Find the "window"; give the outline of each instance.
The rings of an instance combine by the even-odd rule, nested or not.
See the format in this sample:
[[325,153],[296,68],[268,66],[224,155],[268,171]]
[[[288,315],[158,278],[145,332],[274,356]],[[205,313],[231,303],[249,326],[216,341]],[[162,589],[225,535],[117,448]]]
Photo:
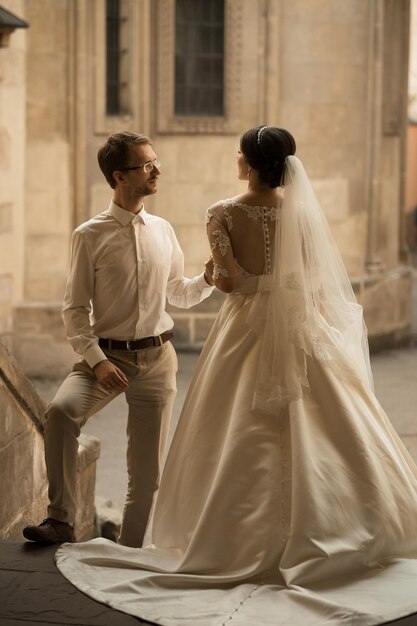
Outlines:
[[129,66],[128,43],[128,25],[127,4],[125,0],[106,0],[106,113],[111,116],[129,113]]
[[224,91],[224,0],[176,0],[175,7],[175,115],[197,115],[222,116],[224,112],[224,103],[223,99]]
[[93,41],[93,55],[94,85],[92,89],[94,112],[94,132],[99,135],[106,135],[117,130],[133,130],[140,128],[144,132],[149,131],[149,94],[151,90],[150,81],[151,37],[151,0],[93,0],[88,14],[92,18],[88,26],[88,35]]
[[242,36],[242,17],[244,0],[159,0],[155,5],[157,24],[157,73],[157,131],[167,133],[228,133],[233,134],[240,131]]

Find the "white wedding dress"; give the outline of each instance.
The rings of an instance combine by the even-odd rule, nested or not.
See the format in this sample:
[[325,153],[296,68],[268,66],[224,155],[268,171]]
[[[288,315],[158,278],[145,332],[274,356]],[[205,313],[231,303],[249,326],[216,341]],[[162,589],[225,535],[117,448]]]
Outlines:
[[64,544],[57,552],[57,565],[66,578],[86,594],[114,608],[164,626],[371,626],[417,612],[417,469],[364,378],[344,375],[316,350],[305,357],[307,386],[302,395],[289,401],[276,415],[255,407],[253,399],[269,351],[249,320],[255,299],[271,299],[275,233],[282,208],[249,206],[228,200],[208,211],[207,220],[218,276],[239,272],[239,286],[226,298],[202,352],[165,465],[151,527],[152,544],[141,549],[128,548],[100,538],[81,544]]

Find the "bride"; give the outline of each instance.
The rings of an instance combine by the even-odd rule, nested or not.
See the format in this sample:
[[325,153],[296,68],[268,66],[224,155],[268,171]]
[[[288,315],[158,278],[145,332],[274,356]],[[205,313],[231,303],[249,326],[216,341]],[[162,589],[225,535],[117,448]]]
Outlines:
[[152,544],[140,549],[124,547],[100,538],[81,544],[64,544],[56,554],[59,570],[84,593],[112,607],[164,626],[372,626],[417,611],[417,469],[374,396],[362,310],[356,301],[345,270],[301,161],[295,155],[295,140],[287,130],[262,125],[243,133],[237,161],[239,178],[248,182],[246,192],[216,204],[207,210],[207,229],[213,257],[213,283],[228,294],[201,354],[163,471],[151,528]]

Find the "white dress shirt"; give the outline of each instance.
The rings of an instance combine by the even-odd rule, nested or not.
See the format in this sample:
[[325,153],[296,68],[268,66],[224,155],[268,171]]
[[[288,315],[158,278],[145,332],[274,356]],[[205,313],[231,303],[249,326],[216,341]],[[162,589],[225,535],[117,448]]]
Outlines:
[[207,284],[202,274],[191,279],[184,277],[184,257],[172,227],[166,220],[147,213],[144,208],[136,215],[111,202],[108,210],[101,213],[78,227],[73,233],[70,266],[62,312],[68,338],[75,351],[82,355],[91,368],[107,357],[97,343],[99,337],[123,340],[130,340],[159,335],[173,327],[173,321],[165,309],[167,300],[176,307],[189,308],[209,296],[213,288]]

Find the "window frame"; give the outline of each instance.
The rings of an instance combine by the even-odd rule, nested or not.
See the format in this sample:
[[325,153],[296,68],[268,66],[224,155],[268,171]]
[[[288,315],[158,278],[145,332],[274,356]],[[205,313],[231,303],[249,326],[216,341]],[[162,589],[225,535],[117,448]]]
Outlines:
[[213,116],[175,115],[175,0],[159,0],[157,4],[157,31],[158,35],[157,50],[157,130],[161,133],[178,134],[182,133],[193,134],[234,134],[240,131],[241,91],[241,69],[242,43],[241,39],[242,23],[243,0],[225,0],[224,47],[224,114],[220,116]]
[[[106,116],[113,117],[123,115],[129,115],[131,108],[130,87],[129,80],[130,58],[128,41],[130,29],[129,20],[129,16],[124,14],[128,7],[128,3],[122,0],[111,0],[114,4],[116,1],[119,11],[118,16],[109,16],[108,9],[108,5],[110,0],[106,0],[106,92]],[[112,50],[114,56],[113,61],[117,80],[111,82],[111,88],[109,82],[109,62],[110,50]],[[117,26],[110,29],[113,34],[118,31],[116,39],[117,47],[109,47],[109,22],[113,19]],[[112,104],[116,105],[116,110],[110,111]],[[123,89],[126,90],[122,96]]]
[[[216,23],[208,21],[201,13],[190,16],[186,11],[175,15],[175,26],[176,30],[175,45],[175,79],[174,83],[175,99],[175,116],[198,116],[207,115],[211,117],[223,116],[224,110],[224,69],[225,65],[224,36],[224,16],[225,0],[197,0],[190,0],[201,9],[206,10],[216,4],[220,10],[219,19]],[[185,37],[180,46],[177,38],[178,28],[191,35],[191,40]],[[203,36],[203,32],[209,35],[207,42],[208,46],[204,49],[198,49],[198,42]],[[176,11],[179,4],[184,3],[184,8],[192,6],[189,0],[176,0]],[[205,65],[205,71],[201,65]]]
[[149,27],[150,21],[150,0],[142,0],[138,2],[134,0],[127,0],[127,11],[129,24],[128,43],[129,64],[128,81],[128,103],[129,112],[116,115],[107,115],[106,106],[107,77],[106,66],[107,53],[106,22],[106,0],[94,0],[94,82],[93,96],[94,134],[99,135],[108,135],[116,129],[121,130],[135,130],[139,126],[144,127],[148,125],[148,106],[145,102],[143,94],[149,93],[149,78],[150,72],[148,66],[150,43]]

